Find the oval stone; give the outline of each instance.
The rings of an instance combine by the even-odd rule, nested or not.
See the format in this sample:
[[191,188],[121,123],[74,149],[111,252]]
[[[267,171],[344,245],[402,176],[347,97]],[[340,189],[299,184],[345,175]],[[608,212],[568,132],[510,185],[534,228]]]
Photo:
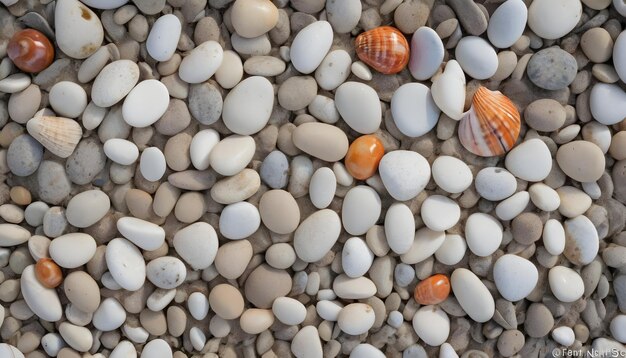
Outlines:
[[252,76],[242,81],[229,92],[224,101],[223,111],[222,115],[224,123],[232,132],[242,135],[250,135],[258,132],[265,127],[269,119],[273,109],[274,103],[274,92],[272,84],[265,78],[260,76]]
[[317,158],[330,162],[335,162],[341,160],[347,153],[349,146],[348,138],[342,130],[335,126],[323,123],[313,122],[308,123],[304,123],[295,128],[292,134],[292,139],[295,146],[301,150]]
[[570,85],[574,80],[578,71],[578,66],[574,57],[567,52],[557,47],[551,47],[540,51],[534,54],[530,59],[527,66],[527,73],[530,80],[536,85],[541,88],[549,90],[558,90],[563,89]]
[[452,290],[460,305],[470,318],[477,322],[486,322],[493,317],[495,310],[495,303],[491,294],[487,288],[473,272],[464,268],[457,268],[451,275],[451,282]]

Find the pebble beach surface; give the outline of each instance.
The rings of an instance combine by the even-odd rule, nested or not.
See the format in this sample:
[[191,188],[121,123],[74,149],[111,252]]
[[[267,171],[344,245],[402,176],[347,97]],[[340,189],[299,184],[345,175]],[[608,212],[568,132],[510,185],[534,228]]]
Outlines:
[[626,355],[626,34],[626,2],[615,0],[0,0],[0,358],[227,358],[244,357],[351,358],[617,357]]

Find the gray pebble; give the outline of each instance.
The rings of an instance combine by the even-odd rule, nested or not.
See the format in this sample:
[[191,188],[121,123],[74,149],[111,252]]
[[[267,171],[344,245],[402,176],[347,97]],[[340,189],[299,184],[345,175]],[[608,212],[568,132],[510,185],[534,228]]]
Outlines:
[[287,157],[280,151],[273,151],[266,156],[261,166],[260,175],[263,182],[273,189],[279,189],[283,188],[287,185],[289,169],[289,163]]
[[452,8],[457,15],[461,24],[465,31],[472,35],[478,36],[487,30],[488,20],[480,7],[472,0],[448,0],[446,3]]
[[524,324],[525,331],[530,337],[539,338],[547,336],[554,326],[554,319],[549,309],[543,303],[532,303],[529,307],[526,313],[526,318]]
[[43,146],[28,134],[23,134],[13,140],[10,145],[7,152],[7,164],[12,173],[18,176],[27,176],[33,174],[39,167],[43,157]]
[[278,90],[278,101],[281,107],[291,111],[297,111],[305,108],[314,100],[318,90],[316,80],[311,76],[293,76],[282,83]]
[[38,227],[38,226],[42,225],[44,216],[47,211],[48,211],[49,207],[47,204],[41,201],[37,201],[32,203],[27,206],[24,213],[26,222],[30,225],[34,227]]
[[402,287],[406,287],[414,280],[415,276],[415,271],[412,266],[402,263],[400,263],[395,267],[394,272],[394,277],[397,284]]
[[406,1],[398,6],[394,14],[394,21],[396,25],[403,33],[412,34],[420,27],[424,26],[426,23],[434,2],[433,0],[415,0],[413,1]]
[[313,174],[313,165],[311,160],[306,156],[297,156],[291,161],[290,178],[288,190],[295,198],[298,198],[308,194],[308,190],[311,177]]
[[50,208],[45,214],[43,218],[43,228],[45,235],[51,238],[55,238],[60,236],[66,231],[68,224],[65,216],[65,212],[63,208],[58,206]]
[[189,93],[189,110],[192,116],[198,121],[203,124],[208,125],[212,124],[219,120],[222,112],[223,102],[222,96],[219,90],[214,85],[209,82],[207,82],[200,84],[191,86]]
[[574,80],[576,76],[578,67],[576,60],[572,55],[561,49],[552,47],[539,51],[531,57],[527,67],[527,72],[530,80],[536,85],[544,89],[551,90],[560,90],[570,85]]
[[498,350],[503,357],[510,357],[514,355],[520,351],[524,345],[525,341],[524,334],[518,330],[509,330],[502,333],[498,339],[497,346]]
[[67,175],[72,182],[79,185],[84,185],[89,183],[96,178],[99,173],[104,169],[106,162],[106,158],[102,146],[96,138],[86,138],[80,142],[73,153],[66,161],[65,168]]
[[40,199],[50,204],[59,204],[69,197],[71,189],[71,183],[65,172],[63,165],[57,162],[51,161],[45,161],[41,163],[37,173],[39,191],[38,189]]
[[189,124],[191,120],[191,116],[185,102],[179,99],[172,99],[169,103],[167,110],[162,116],[154,125],[157,131],[162,134],[170,136],[177,134],[186,128]]
[[563,106],[553,99],[539,99],[529,104],[524,111],[524,119],[529,126],[534,129],[541,132],[552,132],[562,127],[566,119],[566,112]]

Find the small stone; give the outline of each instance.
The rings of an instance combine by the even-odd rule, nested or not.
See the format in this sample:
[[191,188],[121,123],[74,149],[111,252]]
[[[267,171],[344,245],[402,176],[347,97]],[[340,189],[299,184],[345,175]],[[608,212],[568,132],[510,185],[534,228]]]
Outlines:
[[539,99],[528,105],[524,111],[524,119],[529,126],[538,131],[545,132],[552,132],[557,130],[562,127],[566,119],[566,113],[564,107],[556,101],[552,99]]
[[[570,85],[576,76],[578,68],[576,61],[572,55],[559,48],[547,48],[538,52],[531,57],[527,67],[527,72],[530,80],[536,85],[544,89],[551,90],[560,90]],[[575,3],[579,0],[573,0]]]
[[556,157],[557,162],[564,173],[573,179],[582,182],[594,182],[598,180],[604,172],[605,164],[604,154],[598,146],[590,142],[579,140],[573,141],[561,146],[557,152]]

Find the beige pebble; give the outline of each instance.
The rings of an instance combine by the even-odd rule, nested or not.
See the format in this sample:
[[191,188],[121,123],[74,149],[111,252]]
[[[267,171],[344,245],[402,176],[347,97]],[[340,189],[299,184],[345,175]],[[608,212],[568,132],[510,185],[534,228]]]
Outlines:
[[249,241],[244,239],[245,240],[240,240],[229,242],[220,246],[217,253],[214,264],[216,269],[220,275],[228,279],[236,279],[242,275],[253,256],[253,248]]
[[300,125],[293,131],[292,138],[294,144],[301,150],[315,157],[330,162],[340,161],[346,154],[348,149],[349,143],[345,133],[337,127],[323,123],[305,123]]
[[270,308],[274,300],[279,297],[285,296],[291,291],[292,285],[292,277],[287,271],[275,269],[267,265],[263,264],[252,271],[248,277],[245,284],[245,295],[248,301],[259,308]]
[[271,190],[263,194],[259,202],[259,211],[264,225],[269,229],[279,234],[288,234],[294,231],[298,227],[300,220],[300,211],[298,205],[293,197],[289,192],[282,190]]
[[601,149],[596,145],[588,141],[576,140],[561,146],[558,150],[556,156],[557,163],[563,172],[571,178],[580,182],[592,182],[598,180],[604,172],[605,164],[605,159]]
[[182,171],[186,169],[190,166],[191,162],[189,151],[192,139],[192,136],[187,133],[179,133],[168,140],[164,149],[164,153],[168,167],[176,171]]
[[83,271],[74,271],[65,278],[63,285],[64,292],[69,301],[79,309],[84,312],[91,313],[96,311],[100,304],[100,293],[98,283],[87,273]]
[[19,205],[27,205],[31,203],[32,199],[32,197],[30,191],[26,188],[22,186],[15,186],[11,188],[10,193],[11,200],[16,204]]
[[264,34],[273,28],[278,23],[278,9],[270,0],[236,0],[231,9],[231,17],[232,25],[237,33],[242,37],[251,38],[257,37]]
[[153,205],[153,199],[151,195],[146,192],[142,190],[136,189],[131,189],[126,192],[125,200],[127,207],[132,215],[137,218],[145,220],[151,217],[153,213],[152,207]]
[[615,134],[612,139],[611,144],[609,148],[609,154],[616,160],[621,160],[626,159],[626,131],[620,131]]
[[580,46],[585,55],[593,62],[598,63],[602,63],[611,58],[613,47],[613,40],[608,31],[600,27],[596,27],[586,31],[581,37]]
[[186,326],[187,320],[187,316],[184,310],[178,306],[170,306],[167,311],[167,319],[166,317],[168,332],[169,334],[175,337],[180,337],[184,333]]
[[179,198],[174,209],[174,214],[176,218],[180,221],[184,223],[192,223],[198,220],[205,213],[206,209],[204,197],[200,192],[186,192]]
[[140,322],[142,327],[152,335],[159,336],[165,334],[167,329],[167,325],[166,318],[165,314],[161,311],[155,312],[147,309],[143,309],[139,316]]
[[180,190],[167,182],[163,182],[159,187],[156,192],[154,196],[153,205],[153,210],[155,214],[161,217],[165,217],[169,215],[174,208],[178,199],[180,195]]
[[272,310],[266,309],[250,308],[244,311],[240,318],[240,323],[241,329],[245,332],[249,334],[258,334],[266,330],[273,324],[274,320],[274,316]]
[[228,284],[219,284],[212,289],[209,295],[209,303],[212,310],[220,317],[227,320],[238,318],[243,313],[244,307],[244,300],[239,290],[233,286]]
[[259,174],[255,170],[249,169],[245,169],[233,176],[224,178],[213,185],[210,192],[212,199],[221,204],[232,204],[237,202],[246,200],[255,194],[260,189],[261,181]]

